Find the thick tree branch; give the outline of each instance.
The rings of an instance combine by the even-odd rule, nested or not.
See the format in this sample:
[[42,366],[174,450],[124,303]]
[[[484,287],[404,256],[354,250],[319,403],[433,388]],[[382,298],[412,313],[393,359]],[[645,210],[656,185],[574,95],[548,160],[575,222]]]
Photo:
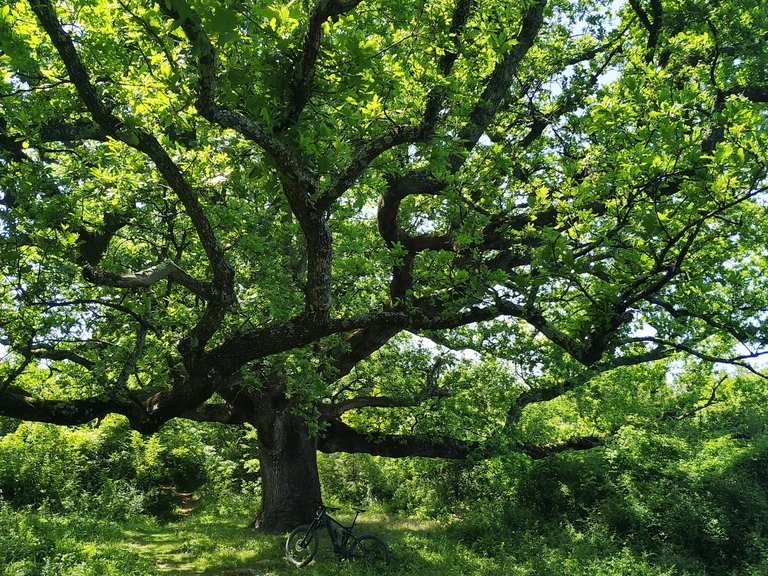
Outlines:
[[480,444],[476,442],[430,436],[403,435],[376,433],[364,433],[356,430],[338,419],[334,419],[327,422],[327,427],[319,435],[317,445],[319,450],[329,453],[335,452],[364,453],[389,457],[435,457],[451,459],[465,459],[474,451],[480,448]]
[[85,357],[73,350],[63,349],[56,348],[50,345],[42,344],[37,344],[28,350],[29,353],[32,357],[53,360],[66,360],[80,365],[89,370],[95,366],[95,362]]
[[227,403],[216,403],[214,404],[205,404],[191,411],[181,414],[180,417],[185,419],[202,422],[207,422],[229,424],[242,424],[249,421],[245,415],[237,411],[234,407]]
[[519,421],[525,407],[535,403],[549,401],[559,397],[572,390],[588,378],[584,378],[580,380],[572,379],[556,385],[542,388],[531,388],[519,394],[508,410],[506,418],[505,428],[510,431]]
[[649,62],[653,61],[655,51],[661,30],[663,13],[661,0],[651,0],[651,14],[642,6],[640,0],[628,0],[631,6],[643,26],[648,32],[648,38],[646,48],[646,61]]
[[724,92],[725,96],[735,95],[742,96],[751,101],[757,103],[768,103],[768,86],[755,86],[745,86],[732,88]]
[[586,450],[602,446],[607,438],[602,436],[593,436],[574,438],[553,445],[516,444],[504,449],[495,448],[478,441],[453,439],[449,437],[388,434],[373,432],[367,433],[358,431],[338,419],[326,421],[327,426],[319,435],[317,445],[319,450],[329,453],[337,452],[364,453],[388,457],[424,457],[453,459],[486,458],[496,456],[503,452],[521,452],[534,459],[540,459],[571,450]]
[[583,437],[572,438],[559,443],[546,445],[524,444],[519,446],[519,451],[524,453],[532,459],[544,459],[563,452],[574,451],[589,450],[603,446],[606,440],[606,436],[587,436]]
[[[497,65],[487,81],[482,93],[470,114],[466,126],[460,131],[459,140],[467,151],[471,150],[478,141],[506,99],[511,84],[521,62],[533,45],[544,21],[544,10],[547,4],[547,0],[536,0],[526,9],[522,19],[521,29],[515,38],[516,43],[507,55]],[[453,155],[449,162],[455,172],[466,160],[466,155]]]
[[288,104],[284,118],[275,129],[276,133],[284,131],[296,122],[310,99],[317,60],[319,56],[323,25],[329,18],[335,18],[344,13],[351,11],[359,4],[361,0],[317,0],[310,14],[308,25],[304,38],[301,53],[295,66],[291,97]]
[[78,264],[96,267],[106,252],[112,239],[124,226],[128,225],[130,221],[128,213],[123,212],[109,211],[104,214],[103,218],[103,222],[98,228],[91,230],[81,226],[78,231],[78,245],[79,251]]
[[327,381],[333,382],[348,374],[358,363],[368,357],[383,346],[401,330],[395,327],[372,327],[355,330],[345,341],[342,349],[333,354],[330,369],[324,375]]
[[10,387],[4,391],[0,391],[0,415],[24,420],[50,423],[62,425],[72,425],[83,424],[112,413],[122,414],[128,417],[132,426],[139,430],[143,429],[141,424],[143,415],[140,405],[130,401],[109,397],[98,397],[63,401],[38,398],[19,388]]
[[148,288],[164,279],[171,279],[182,285],[199,297],[206,300],[211,299],[213,294],[211,286],[206,283],[192,277],[170,260],[166,260],[157,265],[135,273],[125,274],[118,274],[98,269],[91,266],[86,266],[83,272],[86,279],[91,282],[98,285],[132,289]]
[[230,374],[248,362],[308,344],[330,335],[369,328],[374,329],[449,329],[475,322],[485,321],[506,313],[493,306],[486,307],[472,307],[451,313],[427,313],[418,309],[406,311],[388,310],[340,319],[330,319],[324,322],[307,322],[303,315],[289,321],[263,327],[241,335],[232,337],[206,354],[206,359],[223,374]]

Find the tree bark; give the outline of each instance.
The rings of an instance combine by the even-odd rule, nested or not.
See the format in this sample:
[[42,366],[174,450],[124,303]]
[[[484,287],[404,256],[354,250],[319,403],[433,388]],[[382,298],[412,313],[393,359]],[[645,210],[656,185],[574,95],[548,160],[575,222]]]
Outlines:
[[256,527],[266,532],[275,533],[286,532],[301,524],[310,522],[317,507],[321,502],[320,486],[316,453],[316,439],[311,436],[307,427],[300,417],[284,411],[273,413],[259,419],[257,426],[259,439],[262,489],[262,508],[255,522]]

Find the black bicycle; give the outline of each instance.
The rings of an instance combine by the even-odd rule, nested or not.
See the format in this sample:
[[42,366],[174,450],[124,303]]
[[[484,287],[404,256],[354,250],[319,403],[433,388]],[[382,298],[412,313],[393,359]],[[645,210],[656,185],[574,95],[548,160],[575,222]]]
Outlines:
[[389,560],[389,554],[387,546],[382,540],[375,536],[367,534],[356,536],[353,531],[358,515],[366,510],[360,509],[355,509],[355,518],[350,526],[346,526],[327,514],[340,509],[320,505],[311,524],[299,526],[290,533],[286,542],[286,558],[293,564],[299,567],[305,566],[311,562],[317,553],[320,532],[323,528],[327,529],[335,553],[339,558],[355,560],[368,564],[387,564]]

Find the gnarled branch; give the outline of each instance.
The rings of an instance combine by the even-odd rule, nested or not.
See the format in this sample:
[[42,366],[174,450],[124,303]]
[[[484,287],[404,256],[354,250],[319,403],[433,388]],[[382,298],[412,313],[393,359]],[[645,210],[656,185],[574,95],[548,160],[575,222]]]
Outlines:
[[91,282],[98,285],[122,288],[132,288],[137,289],[148,288],[167,277],[174,280],[201,298],[207,300],[212,298],[212,287],[208,284],[192,277],[172,261],[168,259],[154,266],[138,272],[126,274],[119,274],[95,268],[91,266],[86,266],[83,271],[84,277]]

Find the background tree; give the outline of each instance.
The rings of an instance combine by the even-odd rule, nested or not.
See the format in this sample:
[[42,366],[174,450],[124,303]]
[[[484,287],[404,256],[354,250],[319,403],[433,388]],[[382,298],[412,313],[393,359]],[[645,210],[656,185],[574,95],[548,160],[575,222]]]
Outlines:
[[[482,1],[320,0],[316,2],[87,0],[6,2],[0,8],[1,295],[0,415],[73,425],[118,412],[141,432],[152,433],[175,417],[254,425],[258,432],[263,488],[261,523],[267,530],[282,530],[306,519],[320,498],[315,450],[452,458],[514,450],[538,458],[561,451],[594,447],[612,429],[603,421],[554,443],[524,435],[519,424],[527,407],[577,392],[597,374],[683,354],[748,369],[766,341],[765,213],[768,11],[760,0],[554,1]],[[471,368],[412,345],[407,333],[496,358]]]

